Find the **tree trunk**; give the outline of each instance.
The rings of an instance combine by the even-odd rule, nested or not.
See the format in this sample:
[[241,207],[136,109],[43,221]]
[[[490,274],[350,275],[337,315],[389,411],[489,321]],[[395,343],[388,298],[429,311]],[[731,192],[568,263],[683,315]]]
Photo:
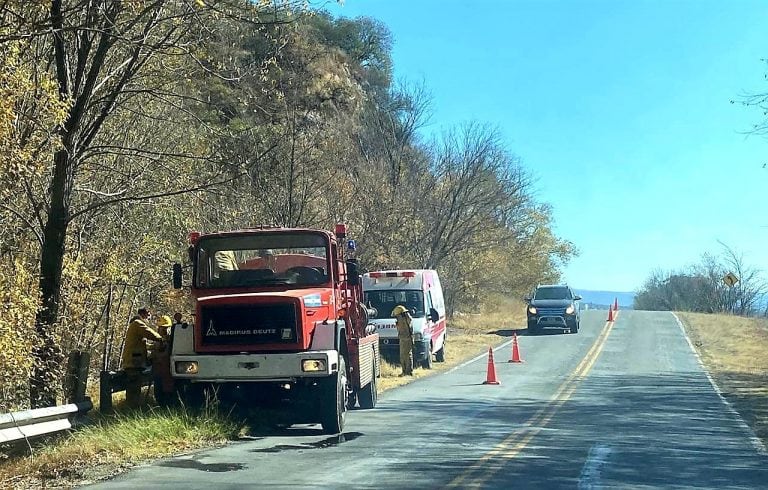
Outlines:
[[72,163],[67,149],[61,149],[54,156],[54,172],[49,192],[51,197],[50,207],[43,233],[43,241],[41,249],[39,289],[41,304],[36,315],[36,325],[37,341],[33,350],[34,364],[32,376],[30,380],[30,404],[33,409],[56,405],[57,381],[62,360],[60,349],[53,334],[53,330],[58,318],[61,292],[66,233],[69,222],[69,206],[72,189]]

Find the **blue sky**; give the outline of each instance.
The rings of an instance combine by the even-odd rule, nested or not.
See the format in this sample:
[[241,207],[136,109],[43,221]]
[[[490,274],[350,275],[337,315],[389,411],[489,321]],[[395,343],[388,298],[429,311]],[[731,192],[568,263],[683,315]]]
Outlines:
[[384,21],[394,35],[393,55],[396,77],[424,83],[433,95],[433,116],[428,131],[438,131],[472,120],[497,125],[509,147],[536,179],[537,199],[552,204],[557,235],[574,242],[581,254],[564,269],[565,279],[576,288],[627,291],[637,290],[654,268],[673,269],[695,263],[704,252],[719,252],[718,239],[744,254],[747,263],[768,271],[768,167],[768,139],[742,134],[762,118],[758,111],[728,102],[747,92],[768,91],[764,76],[768,68],[760,59],[768,56],[768,1],[553,1],[347,0],[343,6],[329,5],[331,12],[349,17],[368,16]]

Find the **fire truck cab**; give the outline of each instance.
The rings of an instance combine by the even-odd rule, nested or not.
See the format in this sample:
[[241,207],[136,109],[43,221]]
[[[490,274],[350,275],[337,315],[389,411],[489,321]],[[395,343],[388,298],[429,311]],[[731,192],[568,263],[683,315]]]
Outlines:
[[[241,230],[208,234],[191,233],[189,253],[192,264],[191,292],[194,302],[194,322],[174,328],[170,359],[170,371],[176,390],[188,398],[198,396],[206,389],[214,388],[217,397],[237,399],[246,405],[261,399],[291,399],[304,407],[297,422],[320,422],[327,433],[339,433],[343,428],[346,410],[357,403],[362,408],[373,408],[377,402],[376,379],[379,374],[378,336],[368,321],[368,311],[362,303],[362,294],[356,260],[345,256],[355,243],[346,241],[346,226],[338,225],[334,233],[319,230],[278,228]],[[181,287],[181,264],[174,266],[174,287]]]
[[375,326],[380,338],[381,353],[390,358],[397,358],[399,349],[398,333],[391,313],[395,306],[402,305],[408,309],[413,319],[414,345],[414,364],[419,365],[426,369],[431,369],[433,360],[440,362],[445,361],[446,325],[446,311],[442,288],[438,274],[435,270],[390,270],[370,272],[363,275],[363,293],[366,306],[377,311],[371,321]]

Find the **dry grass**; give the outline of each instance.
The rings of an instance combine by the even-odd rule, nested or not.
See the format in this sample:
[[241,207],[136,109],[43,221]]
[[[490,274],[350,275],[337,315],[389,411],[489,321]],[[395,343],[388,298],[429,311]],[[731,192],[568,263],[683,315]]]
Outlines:
[[[247,428],[214,410],[207,410],[197,415],[182,409],[157,409],[106,417],[97,416],[93,424],[36,450],[32,456],[12,458],[0,463],[0,488],[31,488],[72,486],[122,471],[140,461],[171,455],[197,448],[214,446],[235,438]],[[523,302],[496,299],[475,313],[458,315],[449,321],[445,363],[433,363],[433,370],[415,368],[413,376],[400,377],[400,367],[385,361],[382,365],[382,377],[378,384],[378,391],[382,392],[426,376],[449,369],[479,354],[509,338],[513,330],[525,328],[525,311]],[[114,401],[118,412],[122,403],[122,397],[116,393]]]
[[241,429],[240,425],[212,408],[199,413],[190,412],[182,408],[175,409],[158,409],[101,417],[92,424],[49,445],[37,448],[31,456],[10,459],[0,466],[0,488],[34,488],[52,486],[70,486],[86,482],[89,478],[98,477],[117,472],[139,461],[223,443],[237,436]]
[[764,442],[768,446],[768,324],[767,320],[724,315],[716,315],[685,313],[680,313],[679,316],[708,370],[725,396]]

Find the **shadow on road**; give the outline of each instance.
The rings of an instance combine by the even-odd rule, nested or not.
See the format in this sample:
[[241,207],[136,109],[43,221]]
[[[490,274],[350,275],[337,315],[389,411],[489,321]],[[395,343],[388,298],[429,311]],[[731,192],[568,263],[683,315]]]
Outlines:
[[[619,376],[591,376],[581,384],[572,398],[563,405],[544,426],[538,417],[530,427],[525,424],[547,404],[535,400],[511,399],[501,403],[445,398],[426,399],[378,409],[381,418],[389,412],[398,412],[398,418],[407,419],[411,417],[439,422],[424,425],[422,432],[414,434],[391,430],[392,443],[377,447],[381,461],[386,461],[387,450],[416,455],[412,461],[385,464],[375,487],[399,488],[443,486],[468,469],[484,454],[512,434],[512,441],[482,466],[493,473],[484,485],[500,488],[576,488],[580,478],[591,478],[608,487],[635,488],[645,486],[687,488],[718,487],[765,488],[768,484],[768,457],[759,454],[749,441],[748,434],[725,409],[701,372],[678,375]],[[536,433],[521,452],[511,459],[503,456],[531,431]],[[599,448],[602,460],[592,466],[586,463],[593,448]],[[403,485],[403,473],[408,475],[409,485]]]

